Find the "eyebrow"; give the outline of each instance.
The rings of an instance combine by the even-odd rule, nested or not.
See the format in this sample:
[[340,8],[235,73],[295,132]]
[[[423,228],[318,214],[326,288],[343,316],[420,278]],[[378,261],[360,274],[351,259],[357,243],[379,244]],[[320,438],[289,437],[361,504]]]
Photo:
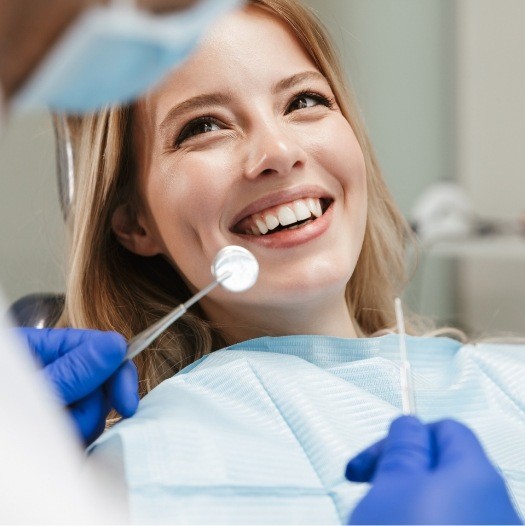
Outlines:
[[170,127],[173,120],[174,120],[182,114],[190,112],[197,109],[201,110],[208,107],[220,105],[225,105],[231,102],[232,98],[230,95],[219,93],[211,93],[209,94],[204,94],[192,97],[171,108],[168,113],[159,126],[161,132]]
[[[212,93],[194,96],[171,108],[159,126],[160,131],[162,132],[171,127],[172,122],[182,114],[197,110],[201,110],[213,106],[226,105],[232,101],[232,97],[230,94],[218,93]],[[325,77],[318,71],[305,71],[293,75],[276,82],[272,87],[272,93],[276,93],[287,90],[296,85],[308,81],[327,81]]]
[[286,90],[294,86],[303,82],[312,81],[322,81],[327,82],[327,80],[320,72],[316,71],[307,71],[298,73],[286,78],[279,81],[272,87],[272,92],[275,93]]

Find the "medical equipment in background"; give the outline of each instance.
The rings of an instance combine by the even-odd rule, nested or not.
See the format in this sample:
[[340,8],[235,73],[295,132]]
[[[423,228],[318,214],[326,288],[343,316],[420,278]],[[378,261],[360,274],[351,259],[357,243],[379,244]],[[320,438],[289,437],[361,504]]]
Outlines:
[[416,201],[411,213],[411,226],[424,245],[429,246],[442,241],[453,241],[495,235],[525,235],[525,213],[515,219],[498,219],[483,217],[476,213],[473,205],[467,194],[460,185],[452,181],[441,181],[429,186]]
[[424,244],[431,244],[438,241],[455,239],[467,237],[474,232],[475,218],[472,206],[466,194],[459,185],[451,181],[443,181],[432,185],[426,189],[416,202],[412,211],[412,226],[418,236]]
[[203,289],[157,322],[134,337],[129,341],[126,355],[123,361],[130,360],[134,358],[145,349],[163,332],[178,319],[193,305],[219,285],[232,292],[240,292],[251,288],[257,280],[259,269],[258,262],[251,252],[241,246],[229,245],[219,251],[214,259],[211,270],[216,279]]
[[55,136],[55,146],[56,168],[59,202],[64,220],[67,221],[72,204],[75,186],[74,183],[74,156],[71,135],[72,132],[68,124],[67,117],[63,114],[58,114],[53,117],[53,128]]
[[400,361],[401,359],[400,372],[400,379],[403,415],[416,415],[415,395],[414,391],[413,382],[410,364],[408,356],[406,341],[406,334],[401,300],[398,296],[395,300],[395,309],[396,319],[399,341]]

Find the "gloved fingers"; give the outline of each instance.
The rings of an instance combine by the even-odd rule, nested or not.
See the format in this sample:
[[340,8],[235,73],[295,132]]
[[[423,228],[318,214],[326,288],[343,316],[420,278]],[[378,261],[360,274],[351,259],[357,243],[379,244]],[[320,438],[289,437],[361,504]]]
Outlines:
[[428,470],[432,463],[433,454],[432,439],[430,429],[415,417],[411,416],[402,416],[392,423],[388,434],[384,441],[382,456],[378,459],[374,477],[381,475],[404,473],[402,474],[416,473]]
[[131,416],[135,413],[139,403],[138,388],[138,375],[136,367],[134,363],[130,361],[126,361],[109,379],[104,386],[110,404],[122,417],[126,418]]
[[86,446],[95,440],[103,432],[105,425],[105,421],[110,409],[110,405],[101,387],[69,407],[70,413],[76,425],[77,429],[83,440]]
[[45,374],[52,383],[64,401],[68,405],[83,398],[103,384],[118,368],[126,352],[126,343],[122,336],[113,332],[95,332],[88,338],[82,341],[79,345],[47,365],[44,370]]
[[448,480],[454,480],[455,484],[468,488],[469,492],[475,491],[477,510],[481,506],[482,512],[473,523],[496,524],[523,524],[513,505],[503,478],[490,461],[483,448],[473,431],[466,426],[455,420],[447,419],[429,425],[434,438],[438,455],[438,464],[435,469],[448,474]]
[[[18,327],[13,330],[22,338],[23,338],[34,356],[38,358],[39,362],[44,366],[57,358],[59,345],[53,339],[50,329],[41,329],[25,327]],[[55,329],[62,333],[63,329]]]
[[68,352],[79,346],[87,343],[94,337],[105,334],[118,334],[101,331],[69,328],[45,329],[41,329],[22,327],[14,330],[24,338],[30,348],[44,366],[54,361]]
[[346,467],[345,476],[349,481],[356,482],[369,482],[374,475],[376,468],[378,459],[382,456],[385,439],[382,439],[367,448],[350,460]]
[[433,434],[436,445],[436,449],[439,453],[438,462],[442,465],[449,464],[454,464],[460,460],[463,464],[468,461],[478,466],[482,458],[489,462],[487,457],[478,439],[471,429],[459,422],[451,419],[446,419],[428,425]]

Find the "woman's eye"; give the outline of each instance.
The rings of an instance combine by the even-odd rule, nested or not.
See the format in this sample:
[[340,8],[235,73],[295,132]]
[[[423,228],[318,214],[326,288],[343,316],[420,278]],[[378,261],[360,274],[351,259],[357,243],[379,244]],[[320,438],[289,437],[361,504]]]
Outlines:
[[331,101],[322,95],[316,94],[302,93],[297,96],[292,100],[287,109],[286,113],[319,105],[320,104],[331,108]]
[[210,117],[201,117],[194,120],[185,125],[176,140],[176,147],[186,140],[192,137],[221,129],[221,128],[217,121]]

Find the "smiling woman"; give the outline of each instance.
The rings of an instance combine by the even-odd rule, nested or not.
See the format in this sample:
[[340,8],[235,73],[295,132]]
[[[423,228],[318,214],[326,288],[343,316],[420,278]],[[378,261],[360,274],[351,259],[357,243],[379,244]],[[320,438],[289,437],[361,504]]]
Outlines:
[[[364,157],[351,126],[337,105],[329,83],[284,24],[277,24],[270,15],[254,7],[227,19],[206,37],[199,52],[137,106],[134,121],[140,208],[131,217],[124,202],[113,215],[113,230],[122,245],[139,256],[161,256],[178,270],[191,291],[203,287],[209,280],[209,262],[222,246],[239,243],[252,251],[261,265],[260,281],[253,291],[236,297],[221,290],[200,302],[206,318],[220,324],[229,344],[265,334],[305,333],[314,328],[317,333],[351,337],[357,335],[343,293],[354,269],[360,252],[365,229],[367,206]],[[311,203],[318,217],[296,229],[285,228],[296,221],[293,205],[306,207]],[[330,329],[318,322],[320,308],[332,322]],[[263,237],[252,233],[257,221],[269,230]],[[276,62],[275,57],[284,44],[287,50]],[[290,314],[290,303],[298,305]],[[321,199],[327,206],[322,214]],[[264,50],[256,42],[265,41]],[[232,77],[232,64],[237,66]]]
[[130,338],[210,281],[210,262],[223,245],[238,244],[252,250],[261,265],[260,279],[254,290],[237,296],[218,289],[154,345],[149,355],[137,358],[144,393],[188,363],[225,345],[264,335],[321,334],[344,337],[367,336],[395,325],[392,299],[404,286],[404,243],[409,231],[385,187],[371,148],[330,46],[310,13],[296,2],[254,2],[244,11],[220,21],[189,61],[134,107],[112,109],[84,119],[69,119],[74,134],[78,177],[73,219],[73,247],[64,324],[117,330]]
[[[92,454],[117,467],[126,482],[132,518],[140,522],[201,523],[343,523],[363,489],[344,482],[344,466],[352,455],[382,434],[401,406],[396,335],[379,336],[395,325],[394,299],[405,285],[404,244],[411,234],[383,182],[375,157],[326,35],[311,13],[294,0],[253,0],[245,8],[220,20],[190,59],[133,107],[115,108],[83,118],[70,118],[76,159],[76,195],[71,217],[72,245],[66,308],[60,324],[120,331],[129,339],[211,281],[210,264],[219,249],[235,243],[252,251],[260,263],[260,279],[251,290],[235,295],[217,288],[136,359],[144,398],[135,417],[117,424],[95,444]],[[470,423],[486,441],[501,469],[513,471],[509,483],[518,495],[525,495],[524,458],[510,458],[508,443],[525,437],[524,420],[511,418],[522,381],[499,386],[490,380],[493,368],[508,376],[524,358],[508,347],[500,351],[498,361],[479,368],[476,364],[494,355],[481,348],[472,350],[449,338],[409,338],[407,342],[414,369],[419,413],[426,419],[455,416]]]

